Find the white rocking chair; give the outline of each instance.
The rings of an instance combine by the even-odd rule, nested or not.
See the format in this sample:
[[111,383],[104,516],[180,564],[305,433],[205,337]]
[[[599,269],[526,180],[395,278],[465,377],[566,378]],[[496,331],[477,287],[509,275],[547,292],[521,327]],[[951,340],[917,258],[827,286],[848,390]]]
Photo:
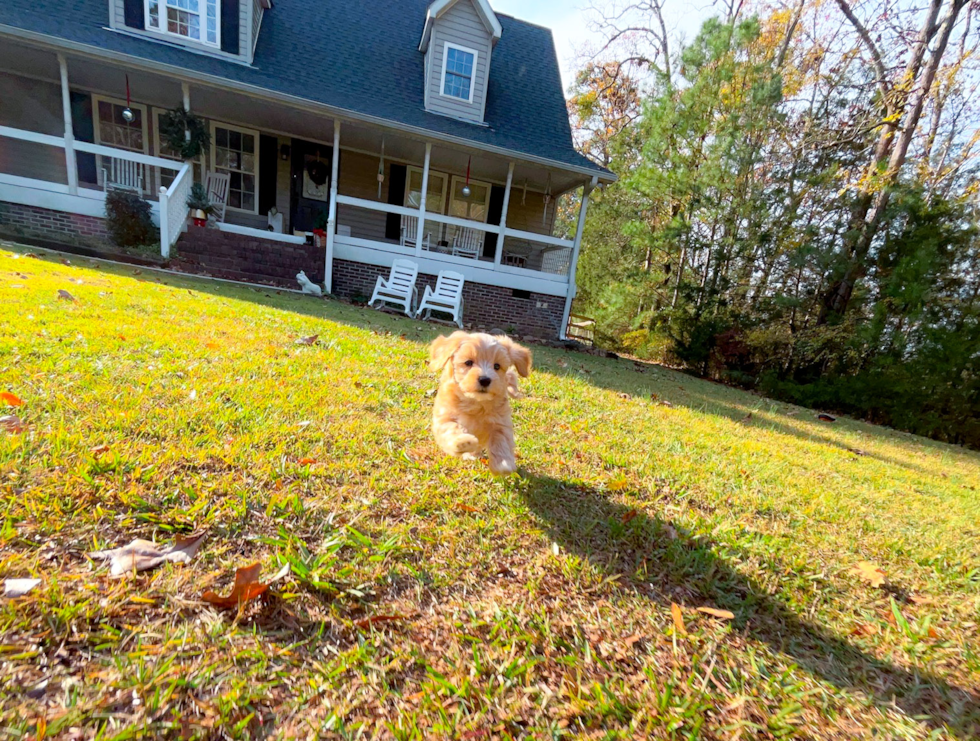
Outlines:
[[456,234],[454,240],[452,250],[452,255],[473,259],[478,259],[483,246],[483,233],[476,229],[462,226]]
[[230,175],[226,173],[218,173],[210,172],[207,176],[205,186],[208,198],[213,208],[213,215],[216,221],[224,223],[229,191]]
[[463,297],[462,293],[465,279],[462,274],[451,271],[442,271],[438,274],[435,290],[426,285],[422,300],[416,313],[416,318],[422,318],[423,313],[426,313],[424,319],[428,319],[433,311],[451,314],[454,322],[462,329],[463,303]]
[[370,307],[380,302],[379,309],[385,302],[400,305],[409,317],[413,317],[413,307],[417,299],[416,281],[419,269],[417,264],[409,260],[397,259],[393,261],[390,277],[386,281],[382,276],[378,276],[374,292],[369,303]]
[[[418,217],[414,216],[402,216],[400,245],[404,247],[415,247],[418,242]],[[427,231],[422,241],[422,249],[429,250],[431,246],[431,235]]]
[[105,191],[114,190],[126,191],[141,194],[143,190],[144,177],[142,164],[134,161],[114,157],[105,159],[105,166],[103,170],[103,183]]

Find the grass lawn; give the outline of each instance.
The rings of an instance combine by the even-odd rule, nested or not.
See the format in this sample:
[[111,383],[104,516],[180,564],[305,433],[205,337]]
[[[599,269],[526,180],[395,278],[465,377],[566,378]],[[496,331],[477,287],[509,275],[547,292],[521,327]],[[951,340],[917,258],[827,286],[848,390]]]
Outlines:
[[[609,738],[979,738],[980,722],[980,455],[851,420],[823,423],[811,412],[648,365],[535,347],[535,369],[514,409],[522,476],[496,480],[483,464],[446,459],[434,446],[427,427],[436,379],[425,369],[426,344],[444,329],[330,301],[181,277],[0,246],[0,390],[22,399],[23,406],[0,406],[28,425],[21,433],[0,430],[0,579],[38,577],[40,584],[19,599],[0,598],[0,738]],[[163,544],[202,528],[208,532],[194,560],[116,579],[84,554],[145,538]],[[239,610],[220,610],[200,598],[206,590],[229,593],[236,569],[255,563],[266,580],[288,562],[293,572]],[[886,574],[879,587],[853,569],[870,561]],[[732,612],[733,620],[705,614],[700,607]]]

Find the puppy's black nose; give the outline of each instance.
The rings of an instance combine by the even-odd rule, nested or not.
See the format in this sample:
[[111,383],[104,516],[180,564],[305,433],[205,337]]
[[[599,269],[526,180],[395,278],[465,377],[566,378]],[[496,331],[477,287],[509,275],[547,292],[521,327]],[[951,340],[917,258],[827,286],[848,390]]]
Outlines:
[[485,388],[489,386],[492,382],[491,378],[484,376],[479,379],[480,385]]

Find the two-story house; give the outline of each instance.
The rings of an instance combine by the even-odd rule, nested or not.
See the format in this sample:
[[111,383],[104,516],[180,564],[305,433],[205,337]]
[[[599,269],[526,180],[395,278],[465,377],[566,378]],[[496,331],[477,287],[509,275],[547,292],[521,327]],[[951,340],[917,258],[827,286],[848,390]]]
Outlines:
[[[575,270],[590,190],[614,177],[574,150],[552,35],[549,30],[495,13],[486,0],[274,0],[9,0],[0,4],[0,229],[43,236],[104,234],[105,181],[112,161],[134,162],[160,228],[162,254],[222,278],[289,283],[300,268],[339,295],[369,295],[377,275],[387,273],[394,259],[407,256],[419,263],[421,280],[431,282],[440,270],[453,269],[467,277],[465,322],[553,337],[563,335],[575,289]],[[211,132],[210,152],[194,161],[182,162],[160,137],[160,116],[179,105],[204,119]],[[210,172],[229,176],[225,218],[216,228],[187,227],[186,199],[192,182],[205,180]],[[313,241],[310,232],[325,223],[325,239]]]

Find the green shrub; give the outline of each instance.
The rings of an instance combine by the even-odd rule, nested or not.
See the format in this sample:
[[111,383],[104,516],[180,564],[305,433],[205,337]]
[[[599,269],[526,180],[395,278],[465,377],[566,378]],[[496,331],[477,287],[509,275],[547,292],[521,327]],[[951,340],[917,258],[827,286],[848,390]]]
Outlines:
[[146,245],[158,240],[158,231],[154,226],[151,219],[151,208],[149,202],[137,194],[114,190],[109,190],[106,199],[106,225],[110,238],[114,244],[123,247],[133,247]]

